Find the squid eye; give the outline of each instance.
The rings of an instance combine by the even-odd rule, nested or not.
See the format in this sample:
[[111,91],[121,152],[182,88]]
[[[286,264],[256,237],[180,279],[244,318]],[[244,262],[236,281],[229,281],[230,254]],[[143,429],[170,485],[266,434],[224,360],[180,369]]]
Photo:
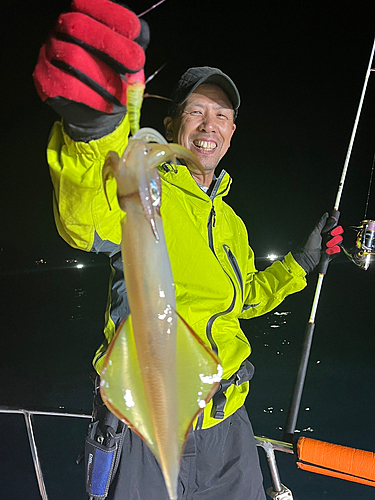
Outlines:
[[153,178],[150,182],[150,193],[152,201],[152,205],[155,206],[161,205],[160,204],[160,192],[157,185],[156,181]]

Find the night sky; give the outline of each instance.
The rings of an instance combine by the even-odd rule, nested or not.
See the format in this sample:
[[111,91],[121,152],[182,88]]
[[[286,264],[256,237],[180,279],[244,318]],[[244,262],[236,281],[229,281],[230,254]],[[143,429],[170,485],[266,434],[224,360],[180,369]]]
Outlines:
[[[147,92],[168,97],[178,77],[189,67],[205,65],[218,67],[236,81],[242,100],[232,146],[220,165],[233,176],[233,184],[227,200],[248,226],[250,243],[259,259],[259,268],[264,267],[264,257],[271,253],[282,255],[299,247],[323,212],[332,210],[356,114],[375,33],[375,4],[371,0],[323,1],[260,1],[204,2],[196,0],[168,0],[145,16],[151,28],[151,42],[146,54],[146,77],[166,62],[165,68],[148,84]],[[7,0],[2,4],[7,37],[3,44],[1,151],[4,155],[1,204],[0,268],[2,279],[2,317],[6,318],[2,342],[7,358],[5,373],[11,377],[3,388],[2,404],[58,407],[58,397],[42,397],[53,392],[52,372],[56,378],[59,396],[72,408],[87,411],[90,394],[82,397],[82,404],[66,393],[66,365],[59,353],[65,348],[58,334],[50,335],[54,321],[63,324],[63,310],[74,309],[74,300],[82,296],[64,296],[64,274],[56,282],[47,271],[63,269],[67,260],[75,259],[92,264],[93,273],[100,273],[100,279],[89,278],[74,289],[95,289],[96,312],[90,324],[95,330],[95,341],[81,349],[78,340],[73,357],[75,367],[67,370],[74,380],[80,380],[83,360],[88,372],[92,351],[100,340],[106,293],[107,262],[104,257],[84,254],[68,247],[57,235],[52,214],[52,189],[45,157],[45,149],[50,128],[57,115],[39,100],[31,77],[40,47],[60,13],[69,9],[70,1],[60,0],[16,3]],[[356,346],[344,347],[338,337],[347,329],[347,337],[358,340],[358,350],[347,369],[348,387],[372,403],[373,395],[369,388],[350,385],[351,374],[359,369],[365,352],[375,354],[374,324],[375,266],[365,273],[340,257],[329,272],[321,317],[327,332],[337,332],[323,349],[330,353],[331,367],[335,366],[336,348],[344,358],[345,351],[354,352]],[[346,246],[354,244],[355,233],[349,226],[358,225],[364,217],[370,175],[375,149],[375,72],[371,75],[340,207]],[[151,126],[163,132],[162,121],[166,111],[165,100],[145,99],[141,125]],[[332,420],[329,429],[338,443],[375,450],[374,432],[358,443],[356,431],[336,432]],[[41,359],[38,343],[47,345],[40,332],[45,327],[50,342],[47,347],[56,357]],[[309,292],[295,300],[307,311],[316,277],[311,277]],[[375,186],[370,196],[366,217],[375,219]],[[145,10],[152,2],[144,0],[130,4],[137,13]],[[358,498],[370,499],[374,491],[367,488]],[[373,367],[366,360],[364,372],[374,377]],[[317,438],[331,440],[327,427]],[[367,329],[368,341],[360,343],[363,328]],[[330,419],[341,419],[343,414],[330,411]],[[261,356],[254,346],[254,360],[262,364]],[[35,329],[35,336],[26,336],[31,324]],[[334,500],[345,497],[332,495],[323,497]],[[47,262],[41,272],[40,258]],[[303,320],[298,327],[302,334],[304,327]],[[26,349],[34,359],[26,358]],[[10,494],[9,500],[19,500]]]
[[[145,16],[151,27],[151,42],[147,52],[146,75],[150,75],[165,62],[165,67],[146,89],[150,93],[168,96],[179,76],[190,66],[207,65],[219,67],[230,75],[240,90],[242,102],[232,147],[221,164],[235,179],[229,200],[249,228],[250,240],[258,257],[271,251],[282,254],[300,244],[323,212],[332,208],[362,88],[374,36],[374,5],[372,1],[314,2],[229,2],[221,6],[218,2],[167,1]],[[19,237],[40,257],[57,245],[51,217],[50,183],[44,153],[50,127],[57,115],[40,101],[34,89],[31,76],[40,47],[59,14],[69,9],[69,1],[56,0],[49,2],[24,2],[20,8],[6,1],[6,17],[10,35],[4,45],[3,104],[2,150],[5,154],[5,190],[1,201],[5,215],[2,246],[8,256],[21,251]],[[342,201],[342,223],[355,224],[363,218],[373,154],[375,83],[370,81]],[[149,98],[144,105],[142,124],[163,130],[162,121],[166,108],[165,102]],[[143,11],[150,3],[142,0],[134,6],[135,11]],[[368,217],[375,217],[370,207]]]

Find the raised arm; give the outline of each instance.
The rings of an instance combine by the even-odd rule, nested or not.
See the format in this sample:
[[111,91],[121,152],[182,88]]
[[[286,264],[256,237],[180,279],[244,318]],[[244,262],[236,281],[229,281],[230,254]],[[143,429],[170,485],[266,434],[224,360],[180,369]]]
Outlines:
[[244,304],[241,318],[249,318],[259,316],[268,312],[276,307],[289,295],[303,289],[306,285],[306,275],[314,270],[318,265],[323,254],[330,259],[340,252],[340,246],[343,239],[342,235],[343,229],[326,212],[321,218],[307,239],[300,252],[288,253],[283,260],[277,261],[263,271],[255,271],[253,251],[249,248],[248,271],[245,282]]
[[42,46],[33,76],[39,96],[61,116],[62,120],[54,125],[50,138],[47,153],[54,190],[54,206],[56,223],[60,234],[70,245],[85,250],[101,251],[101,242],[106,240],[116,243],[120,242],[120,228],[118,223],[121,216],[115,201],[115,184],[108,186],[109,194],[113,201],[113,209],[110,213],[102,190],[101,171],[107,151],[113,150],[121,154],[126,146],[130,128],[128,114],[128,89],[138,84],[142,87],[144,80],[143,68],[145,61],[144,50],[148,43],[149,33],[147,24],[139,19],[132,11],[110,0],[74,0],[71,5],[71,11],[61,15],[47,40]]

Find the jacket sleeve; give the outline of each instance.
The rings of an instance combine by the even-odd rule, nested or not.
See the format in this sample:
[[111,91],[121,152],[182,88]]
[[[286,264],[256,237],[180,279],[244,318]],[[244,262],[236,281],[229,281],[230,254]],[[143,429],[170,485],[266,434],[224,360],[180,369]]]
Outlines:
[[303,289],[306,285],[305,270],[296,262],[291,253],[287,254],[282,261],[276,261],[270,266],[262,271],[256,271],[254,264],[254,256],[251,248],[249,248],[248,271],[245,282],[244,295],[245,298],[242,311],[240,318],[250,318],[262,315],[272,310],[276,307],[289,295]]
[[103,251],[108,254],[112,254],[118,251],[121,240],[121,220],[124,215],[118,205],[116,195],[116,184],[113,178],[107,182],[107,191],[111,209],[109,207],[104,193],[102,177],[102,170],[107,153],[112,150],[121,156],[127,144],[129,132],[129,123],[127,115],[118,127],[111,133],[99,139],[87,143],[74,141],[65,133],[61,122],[55,122],[50,135],[47,151],[47,156],[54,192],[54,215],[57,229],[61,237],[71,246],[86,251]]

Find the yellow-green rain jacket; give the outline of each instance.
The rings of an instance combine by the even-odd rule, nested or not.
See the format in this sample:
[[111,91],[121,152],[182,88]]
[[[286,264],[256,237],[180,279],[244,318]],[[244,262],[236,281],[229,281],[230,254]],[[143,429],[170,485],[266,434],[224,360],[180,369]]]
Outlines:
[[[304,271],[289,253],[283,261],[277,261],[265,270],[258,272],[255,268],[253,250],[249,247],[247,233],[244,223],[222,199],[229,191],[232,178],[224,171],[219,175],[210,196],[200,189],[185,166],[163,164],[159,169],[162,185],[161,213],[175,285],[178,312],[201,338],[217,352],[223,366],[224,392],[218,400],[210,401],[197,425],[200,429],[211,427],[237,410],[245,401],[251,376],[251,364],[245,362],[251,351],[249,343],[240,327],[239,318],[250,318],[261,315],[275,308],[288,295],[304,288],[306,284]],[[47,152],[55,195],[54,211],[58,232],[71,246],[87,251],[104,252],[112,258],[112,283],[107,312],[105,331],[105,340],[96,353],[93,363],[99,374],[107,347],[121,321],[129,312],[123,278],[120,248],[121,236],[120,221],[124,215],[119,208],[115,197],[116,189],[114,180],[108,187],[112,210],[109,211],[102,187],[101,170],[107,153],[110,149],[121,155],[127,143],[129,125],[126,117],[115,131],[104,137],[87,143],[75,142],[64,133],[61,123],[55,123],[51,134]]]

